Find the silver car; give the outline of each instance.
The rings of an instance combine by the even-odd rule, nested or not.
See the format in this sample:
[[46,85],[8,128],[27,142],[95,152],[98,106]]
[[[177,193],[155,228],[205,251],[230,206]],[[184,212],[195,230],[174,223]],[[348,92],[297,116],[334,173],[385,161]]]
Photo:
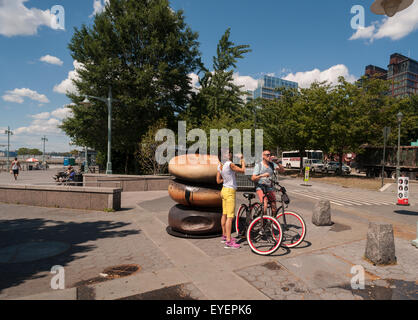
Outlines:
[[[331,161],[332,162],[328,162],[325,166],[325,173],[330,173],[330,172],[334,173],[338,173],[340,170],[340,166],[339,162]],[[351,173],[351,168],[343,164],[342,166],[342,170],[343,174],[347,174],[347,175]]]

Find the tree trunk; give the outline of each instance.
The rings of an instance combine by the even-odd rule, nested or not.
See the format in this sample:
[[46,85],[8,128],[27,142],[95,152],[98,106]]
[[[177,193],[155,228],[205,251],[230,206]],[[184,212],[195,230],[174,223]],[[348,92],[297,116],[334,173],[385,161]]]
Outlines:
[[300,173],[303,177],[304,173],[304,164],[303,160],[305,153],[305,149],[301,150],[299,150],[300,158]]
[[125,174],[128,174],[129,158],[129,153],[126,153],[125,164]]
[[341,151],[338,153],[339,157],[339,171],[338,175],[342,176],[343,174],[343,151]]

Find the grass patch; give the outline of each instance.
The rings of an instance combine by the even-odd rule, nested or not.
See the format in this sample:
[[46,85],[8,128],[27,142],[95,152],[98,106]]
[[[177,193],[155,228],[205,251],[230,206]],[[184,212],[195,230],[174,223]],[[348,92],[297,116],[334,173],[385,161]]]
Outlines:
[[[382,182],[381,178],[370,178],[359,176],[324,176],[320,177],[311,177],[309,181],[316,182],[322,182],[330,184],[339,185],[343,187],[350,188],[357,188],[378,191],[382,186]],[[390,183],[394,183],[395,181],[389,178],[390,179],[384,179],[384,184]]]

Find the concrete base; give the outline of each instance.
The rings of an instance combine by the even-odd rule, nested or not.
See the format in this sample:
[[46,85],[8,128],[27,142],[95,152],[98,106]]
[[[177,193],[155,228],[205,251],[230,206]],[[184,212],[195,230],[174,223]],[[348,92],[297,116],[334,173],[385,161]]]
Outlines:
[[0,202],[25,205],[47,207],[93,210],[102,210],[111,209],[116,211],[121,209],[121,189],[113,188],[97,188],[83,187],[61,186],[46,186],[24,185],[0,185]]
[[174,178],[171,176],[153,176],[117,175],[94,174],[83,174],[84,183],[84,187],[116,188],[120,188],[124,192],[151,191],[159,191],[168,190],[169,182]]

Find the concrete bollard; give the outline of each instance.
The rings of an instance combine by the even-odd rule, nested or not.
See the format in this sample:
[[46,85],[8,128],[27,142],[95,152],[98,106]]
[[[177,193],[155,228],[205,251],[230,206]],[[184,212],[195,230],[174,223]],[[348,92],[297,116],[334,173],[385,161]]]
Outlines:
[[331,220],[331,209],[330,202],[329,200],[321,199],[315,205],[312,217],[312,223],[317,226],[329,226],[333,224]]
[[417,222],[417,239],[413,240],[412,241],[412,245],[413,245],[418,248],[418,220]]
[[377,265],[387,265],[396,263],[395,248],[393,226],[390,224],[370,222],[367,236],[367,240],[365,254],[365,258]]

